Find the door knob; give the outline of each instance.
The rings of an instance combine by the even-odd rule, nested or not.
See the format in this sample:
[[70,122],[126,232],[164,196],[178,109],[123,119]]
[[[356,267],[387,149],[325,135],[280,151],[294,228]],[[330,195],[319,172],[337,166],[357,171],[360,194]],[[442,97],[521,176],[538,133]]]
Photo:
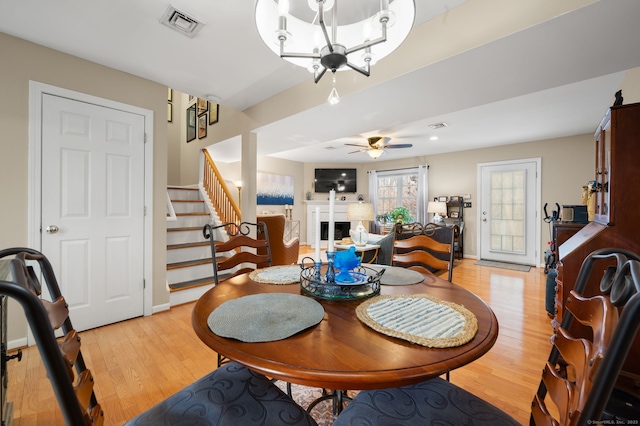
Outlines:
[[485,218],[483,218],[482,221],[485,222],[488,220]]
[[59,230],[59,228],[58,227],[54,225],[51,225],[46,228],[46,232],[50,234],[54,234],[58,232]]

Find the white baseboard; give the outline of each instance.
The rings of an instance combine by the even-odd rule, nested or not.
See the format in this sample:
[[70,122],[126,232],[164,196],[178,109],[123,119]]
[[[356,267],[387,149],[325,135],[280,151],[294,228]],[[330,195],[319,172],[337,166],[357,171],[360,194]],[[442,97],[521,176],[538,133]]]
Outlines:
[[170,310],[170,305],[169,303],[165,303],[167,304],[156,305],[152,307],[152,314]]
[[17,339],[13,340],[7,342],[7,346],[8,350],[16,349],[17,348],[26,347],[28,343],[27,338],[27,337]]
[[193,288],[171,292],[170,297],[170,305],[175,306],[186,303],[192,302],[198,300],[205,292],[214,287],[214,283],[209,285],[201,286]]

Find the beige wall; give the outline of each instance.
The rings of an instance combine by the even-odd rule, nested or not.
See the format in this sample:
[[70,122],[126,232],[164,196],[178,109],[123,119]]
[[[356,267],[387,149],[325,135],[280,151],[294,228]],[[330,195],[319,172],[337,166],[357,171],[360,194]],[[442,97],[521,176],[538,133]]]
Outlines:
[[171,103],[173,112],[172,117],[172,122],[168,123],[167,138],[167,185],[181,186],[181,171],[180,152],[181,144],[184,143],[184,133],[182,133],[182,123],[185,119],[185,107],[183,103],[183,94],[174,90]]
[[[542,177],[542,203],[548,202],[552,207],[556,201],[561,204],[580,204],[581,187],[593,178],[594,146],[592,134],[578,136],[509,145],[392,161],[359,164],[358,183],[358,192],[368,197],[368,189],[367,170],[383,171],[393,169],[414,167],[423,164],[429,164],[429,197],[444,196],[471,194],[472,207],[464,210],[465,229],[464,238],[465,256],[477,257],[477,167],[479,163],[541,157]],[[323,163],[306,163],[305,168],[305,187],[310,187],[313,180],[313,170],[318,167],[335,167],[335,165]],[[550,237],[545,223],[541,230],[541,263]],[[347,194],[348,199],[355,199],[355,194]],[[346,163],[339,166],[350,167]],[[594,131],[598,124],[594,122]]]
[[[1,247],[27,246],[28,242],[27,201],[28,177],[29,81],[31,80],[147,109],[154,112],[153,130],[154,134],[153,239],[153,306],[168,303],[168,294],[165,287],[166,281],[166,230],[167,134],[166,104],[167,90],[165,86],[43,47],[0,33],[0,50],[3,58],[0,65],[0,156],[2,163],[0,170],[0,198],[5,206],[0,214]],[[12,304],[9,309],[9,340],[19,339],[27,335],[27,325],[20,308]]]

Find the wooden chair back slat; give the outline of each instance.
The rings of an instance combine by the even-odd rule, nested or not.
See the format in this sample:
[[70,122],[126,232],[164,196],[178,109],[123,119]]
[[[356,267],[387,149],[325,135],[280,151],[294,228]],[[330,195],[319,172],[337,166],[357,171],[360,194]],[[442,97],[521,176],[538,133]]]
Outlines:
[[[547,363],[543,371],[542,380],[547,387],[550,397],[558,409],[559,415],[559,424],[566,424],[567,419],[569,419],[571,411],[569,408],[570,402],[574,397],[576,389],[572,383],[561,376],[559,372],[555,370],[553,366]],[[547,413],[549,412],[544,402],[544,401],[537,400],[535,401],[542,404],[541,411]]]
[[93,393],[94,381],[91,373],[88,369],[83,371],[80,375],[78,379],[78,383],[74,388],[76,396],[78,399],[82,407],[88,407]]
[[536,426],[559,426],[559,424],[547,410],[545,405],[538,395],[536,395],[532,404],[531,416]]
[[[258,268],[272,266],[272,260],[268,232],[266,226],[263,222],[253,223],[243,222],[239,224],[231,223],[215,226],[208,224],[203,227],[203,236],[210,241],[214,279],[217,285],[220,281],[219,271],[230,271],[228,277],[237,275]],[[215,236],[221,232],[225,232],[230,237],[225,241],[215,241]],[[250,235],[253,231],[258,238],[254,238]]]
[[[430,253],[425,251],[414,250],[404,254],[393,254],[392,260],[395,266],[408,267],[417,264],[426,264],[438,270],[449,270],[449,264],[448,262],[437,258]],[[424,271],[428,271],[427,269],[423,267]],[[433,274],[430,270],[429,274]]]
[[59,345],[60,349],[65,357],[72,365],[76,360],[80,351],[81,344],[80,339],[76,330],[72,330],[71,332],[67,333],[62,341],[59,341]]
[[392,266],[409,267],[424,273],[426,271],[431,274],[441,271],[448,271],[447,278],[451,283],[453,272],[455,227],[449,227],[431,223],[425,225],[418,223],[403,225],[395,225],[395,239],[393,245]]
[[47,313],[49,317],[49,321],[54,329],[55,330],[59,329],[64,323],[67,319],[69,315],[69,311],[66,302],[63,297],[59,297],[59,298],[52,302],[43,299],[42,302]]

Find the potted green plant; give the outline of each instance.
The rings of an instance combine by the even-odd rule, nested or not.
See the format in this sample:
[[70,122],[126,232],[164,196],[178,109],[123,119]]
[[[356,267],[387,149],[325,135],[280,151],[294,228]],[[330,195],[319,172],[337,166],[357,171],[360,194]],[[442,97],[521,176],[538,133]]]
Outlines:
[[390,211],[387,215],[389,222],[396,223],[401,223],[405,224],[414,222],[414,218],[411,214],[409,210],[403,207],[397,207]]

